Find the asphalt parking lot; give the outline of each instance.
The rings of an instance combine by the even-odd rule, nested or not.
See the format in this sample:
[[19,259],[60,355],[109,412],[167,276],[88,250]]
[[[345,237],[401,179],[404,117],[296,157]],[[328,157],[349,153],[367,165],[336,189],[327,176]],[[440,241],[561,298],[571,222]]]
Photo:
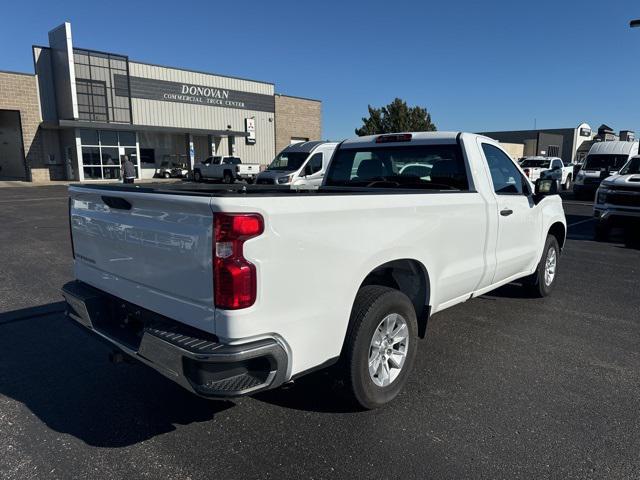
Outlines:
[[421,343],[413,376],[397,401],[385,409],[369,412],[349,411],[340,397],[339,386],[328,373],[317,373],[282,389],[232,401],[214,402],[197,398],[142,365],[111,365],[107,347],[62,318],[58,288],[72,276],[65,187],[0,188],[0,478],[246,478],[640,478],[640,250],[625,246],[618,235],[606,243],[592,241],[591,206],[585,202],[565,201],[570,236],[561,260],[557,288],[549,299],[523,298],[520,288],[511,285],[431,317],[427,338]]

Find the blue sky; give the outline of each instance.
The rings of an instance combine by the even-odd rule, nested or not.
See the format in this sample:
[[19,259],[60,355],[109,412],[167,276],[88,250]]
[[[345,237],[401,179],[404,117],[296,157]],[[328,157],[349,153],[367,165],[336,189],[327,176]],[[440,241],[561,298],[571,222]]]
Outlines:
[[71,21],[75,46],[127,54],[132,59],[275,82],[277,92],[323,100],[323,137],[335,139],[351,136],[370,105],[384,105],[397,96],[428,109],[440,130],[480,131],[533,128],[535,118],[539,128],[570,127],[587,120],[594,128],[605,122],[617,130],[629,128],[640,132],[640,100],[637,86],[640,79],[640,29],[630,29],[627,21],[640,16],[640,4],[629,0],[605,2],[583,1],[425,1],[364,2],[302,1],[182,2],[157,0],[153,2],[11,1],[10,23],[6,16],[0,31],[0,69],[33,72],[30,45],[47,43],[47,31],[66,20]]

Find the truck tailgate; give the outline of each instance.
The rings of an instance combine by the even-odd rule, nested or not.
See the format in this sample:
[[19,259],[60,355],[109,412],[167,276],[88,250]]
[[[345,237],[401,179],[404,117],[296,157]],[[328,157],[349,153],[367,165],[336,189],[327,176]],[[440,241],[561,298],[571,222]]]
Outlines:
[[75,186],[70,188],[70,217],[75,259],[75,272],[78,279],[127,301],[206,331],[214,332],[214,319],[212,245],[213,216],[209,197],[145,193]]
[[257,175],[260,171],[260,165],[258,164],[240,164],[238,165],[239,169],[238,172],[242,175],[251,174],[255,174]]

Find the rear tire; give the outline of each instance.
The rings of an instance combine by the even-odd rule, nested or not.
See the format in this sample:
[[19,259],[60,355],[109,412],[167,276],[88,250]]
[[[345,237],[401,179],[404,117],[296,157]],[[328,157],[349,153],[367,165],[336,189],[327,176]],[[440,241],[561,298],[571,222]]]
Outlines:
[[366,409],[378,408],[394,400],[405,384],[414,362],[417,348],[417,321],[414,306],[406,295],[399,291],[386,287],[374,285],[363,287],[359,290],[351,312],[350,325],[345,342],[344,353],[344,370],[349,393],[358,404]]
[[201,182],[203,178],[201,173],[199,170],[195,170],[193,175],[195,183],[196,182]]
[[533,296],[542,298],[550,295],[557,279],[558,262],[560,253],[560,249],[556,237],[552,235],[548,235],[544,247],[542,257],[535,272],[524,279],[524,285]]

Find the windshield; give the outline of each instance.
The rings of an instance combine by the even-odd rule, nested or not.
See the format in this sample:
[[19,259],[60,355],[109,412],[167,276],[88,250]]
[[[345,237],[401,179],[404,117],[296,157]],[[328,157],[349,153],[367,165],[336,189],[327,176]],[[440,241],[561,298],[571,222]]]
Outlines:
[[585,170],[600,170],[604,168],[608,168],[613,171],[616,171],[620,169],[628,159],[628,155],[618,155],[596,154],[588,155],[583,168]]
[[640,174],[640,157],[637,157],[630,160],[619,173],[622,175],[639,174]]
[[521,163],[521,167],[526,168],[549,168],[550,162],[550,160],[530,159],[526,159]]
[[417,146],[389,147],[370,147],[338,150],[330,165],[325,186],[379,188],[455,190],[469,190],[465,164],[458,145],[419,145]]
[[267,170],[290,171],[298,170],[310,154],[307,152],[288,152],[284,151],[277,155],[270,165],[268,166]]

